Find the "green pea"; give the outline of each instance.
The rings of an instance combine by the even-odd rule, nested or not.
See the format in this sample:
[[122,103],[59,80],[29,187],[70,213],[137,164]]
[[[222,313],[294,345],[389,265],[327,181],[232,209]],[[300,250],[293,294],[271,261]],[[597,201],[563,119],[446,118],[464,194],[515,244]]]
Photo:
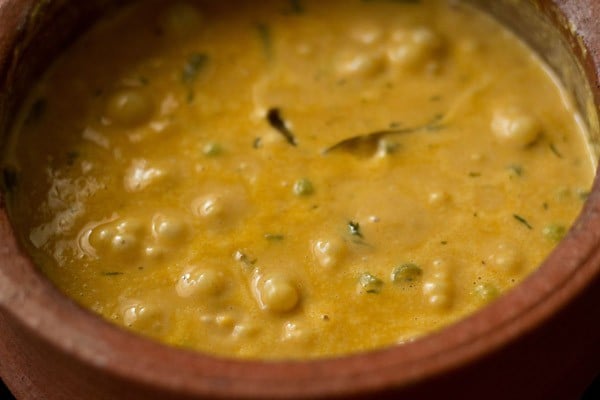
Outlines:
[[382,280],[373,275],[369,273],[365,273],[360,276],[359,281],[359,288],[361,292],[365,292],[371,294],[376,294],[380,293],[384,283]]
[[555,242],[558,242],[563,239],[566,234],[567,231],[565,226],[564,225],[556,224],[552,224],[543,228],[542,232],[545,237]]
[[412,263],[408,263],[395,267],[391,275],[391,279],[393,283],[413,282],[417,280],[421,277],[423,272],[421,268],[417,265]]
[[293,188],[293,191],[296,196],[308,196],[313,194],[314,192],[314,187],[311,181],[305,178],[296,181]]

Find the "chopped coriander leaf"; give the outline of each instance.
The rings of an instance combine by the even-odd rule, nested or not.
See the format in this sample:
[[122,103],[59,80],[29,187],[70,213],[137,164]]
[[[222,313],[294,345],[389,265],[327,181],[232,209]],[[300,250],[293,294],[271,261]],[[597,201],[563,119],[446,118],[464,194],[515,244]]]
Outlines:
[[280,234],[278,234],[268,233],[264,235],[264,238],[269,241],[281,241],[285,239],[284,235]]
[[558,242],[563,239],[567,232],[567,228],[563,225],[557,224],[551,224],[543,228],[542,232],[545,237],[555,242]]
[[188,84],[193,83],[196,79],[201,70],[205,67],[209,59],[207,55],[203,53],[193,53],[188,59],[183,69],[182,74],[182,79],[183,83]]
[[348,223],[348,227],[349,231],[352,236],[356,236],[362,238],[363,238],[363,235],[361,231],[360,225],[358,222],[350,221]]
[[513,218],[522,224],[530,230],[534,229],[533,228],[526,219],[519,215],[515,214],[513,214]]
[[309,179],[303,178],[304,179],[300,179],[295,182],[293,187],[293,191],[296,196],[308,196],[313,194],[314,192],[314,187],[312,183]]
[[391,279],[393,283],[413,282],[417,280],[421,277],[423,272],[421,268],[417,265],[413,263],[407,263],[399,266],[394,269],[391,275]]
[[101,275],[104,276],[117,276],[124,275],[124,272],[112,271],[108,271],[110,272],[101,272]]
[[373,275],[369,273],[365,273],[360,276],[359,281],[359,287],[360,291],[370,294],[376,294],[380,293],[384,283],[382,280]]
[[549,148],[550,146],[550,149],[555,156],[561,159],[564,158],[563,156],[557,148],[554,143],[550,143]]
[[513,164],[508,167],[508,168],[511,173],[516,176],[523,176],[524,172],[523,168],[521,165],[515,164]]
[[271,31],[270,27],[266,24],[262,23],[258,23],[256,26],[257,31],[263,50],[265,56],[269,61],[272,57],[272,42]]

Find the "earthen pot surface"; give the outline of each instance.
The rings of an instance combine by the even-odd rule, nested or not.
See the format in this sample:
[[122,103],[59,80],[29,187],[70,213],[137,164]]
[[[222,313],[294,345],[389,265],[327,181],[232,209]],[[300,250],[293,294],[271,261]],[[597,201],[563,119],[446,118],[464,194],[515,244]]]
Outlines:
[[[284,361],[270,362],[227,360],[167,347],[124,331],[105,322],[68,299],[41,275],[19,246],[0,196],[0,375],[19,399],[105,400],[230,398],[241,399],[276,398],[396,398],[417,399],[443,398],[530,399],[576,399],[600,370],[600,183],[597,177],[593,189],[579,218],[568,235],[534,274],[516,288],[480,312],[442,331],[409,344],[342,358],[311,361]],[[102,0],[81,2],[71,1],[0,0],[0,138],[6,140],[12,117],[29,84],[62,48],[106,9],[125,2]],[[597,128],[598,105],[600,101],[600,2],[593,0],[525,1],[541,22],[556,26],[550,35],[531,39],[533,47],[554,49],[563,46],[578,62],[577,69],[590,85],[585,88],[572,88],[578,98],[587,96],[594,105],[590,118],[592,129]],[[511,21],[511,1],[481,2],[493,10],[500,3],[507,6],[504,21]],[[513,29],[526,35],[532,28],[526,20],[514,21]],[[10,177],[3,173],[4,186]]]

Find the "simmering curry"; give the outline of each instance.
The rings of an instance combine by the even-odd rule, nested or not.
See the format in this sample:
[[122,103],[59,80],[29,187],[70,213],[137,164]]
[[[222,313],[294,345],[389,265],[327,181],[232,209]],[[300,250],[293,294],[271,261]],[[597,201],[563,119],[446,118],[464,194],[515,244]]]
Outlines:
[[576,112],[554,77],[526,46],[488,17],[460,3],[448,1],[369,0],[293,1],[140,1],[99,23],[61,56],[34,88],[15,128],[14,142],[5,158],[4,174],[13,220],[33,258],[48,277],[71,298],[110,321],[169,344],[225,356],[256,358],[309,358],[346,354],[407,342],[452,323],[482,307],[531,273],[564,235],[581,208],[593,176],[593,165]]

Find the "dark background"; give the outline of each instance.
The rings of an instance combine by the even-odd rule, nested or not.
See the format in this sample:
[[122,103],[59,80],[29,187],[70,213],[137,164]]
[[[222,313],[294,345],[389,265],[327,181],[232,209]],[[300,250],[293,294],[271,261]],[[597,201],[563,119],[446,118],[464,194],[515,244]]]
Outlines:
[[[582,395],[581,400],[600,400],[600,374],[595,380],[588,390]],[[4,385],[0,379],[0,400],[14,400],[14,398],[7,389]],[[72,400],[77,400],[76,398]]]

